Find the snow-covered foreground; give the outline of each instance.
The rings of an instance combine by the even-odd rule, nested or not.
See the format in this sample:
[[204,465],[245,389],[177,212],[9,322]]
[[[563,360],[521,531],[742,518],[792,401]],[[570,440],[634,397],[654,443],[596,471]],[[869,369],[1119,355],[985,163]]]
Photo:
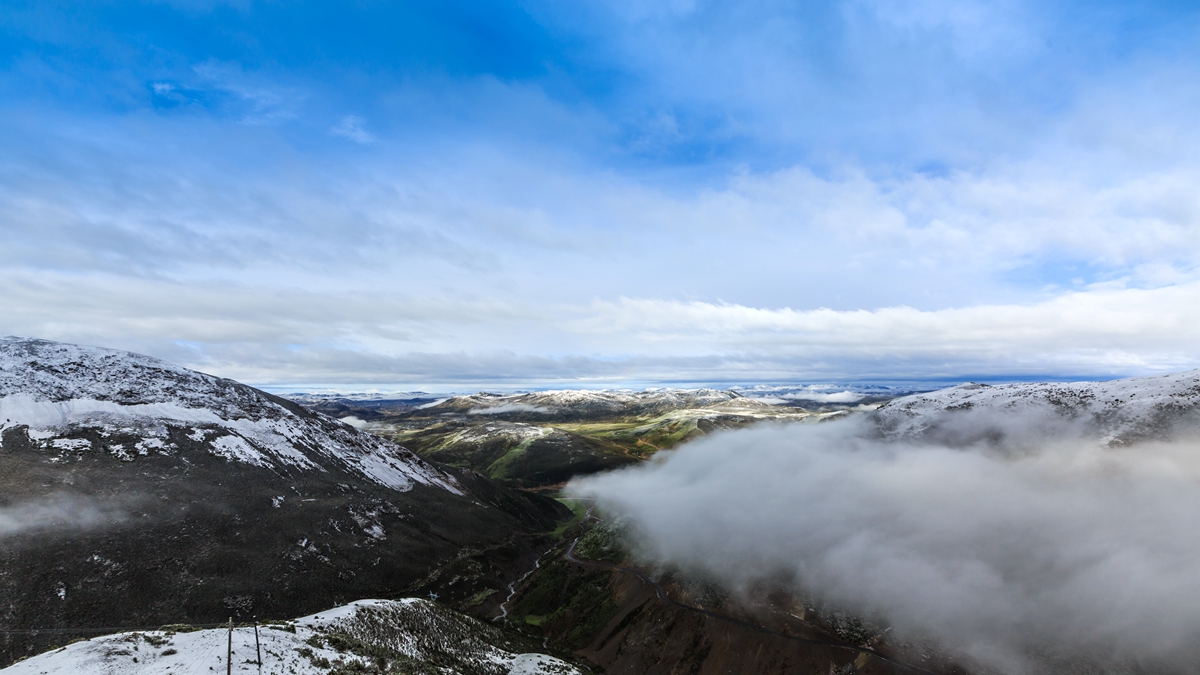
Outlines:
[[[522,651],[522,645],[495,628],[425,600],[407,599],[398,601],[364,600],[292,621],[259,626],[258,634],[263,666],[258,666],[254,628],[237,626],[232,632],[232,672],[301,675],[323,675],[336,671],[371,673],[410,672],[414,666],[436,664],[436,671],[448,675],[564,675],[581,673],[577,668],[553,656]],[[229,630],[221,628],[180,632],[162,631],[127,632],[86,640],[30,658],[0,671],[6,675],[95,675],[208,674],[225,672]]]

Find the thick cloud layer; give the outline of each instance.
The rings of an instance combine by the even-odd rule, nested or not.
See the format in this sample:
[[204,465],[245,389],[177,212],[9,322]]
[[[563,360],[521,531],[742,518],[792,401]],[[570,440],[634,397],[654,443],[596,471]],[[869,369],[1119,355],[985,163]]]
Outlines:
[[[1030,672],[1083,660],[1116,671],[1131,665],[1186,670],[1200,658],[1200,461],[1200,442],[1188,439],[1111,449],[1044,420],[1032,424],[1053,439],[1039,444],[1029,433],[964,447],[881,441],[862,419],[821,425],[761,428],[718,435],[688,445],[649,464],[576,482],[573,492],[597,498],[605,509],[628,517],[645,552],[656,560],[717,575],[735,588],[782,572],[823,602],[884,619],[900,635],[935,639],[952,650],[1007,672]],[[1012,418],[999,423],[1017,430],[1031,421]]]

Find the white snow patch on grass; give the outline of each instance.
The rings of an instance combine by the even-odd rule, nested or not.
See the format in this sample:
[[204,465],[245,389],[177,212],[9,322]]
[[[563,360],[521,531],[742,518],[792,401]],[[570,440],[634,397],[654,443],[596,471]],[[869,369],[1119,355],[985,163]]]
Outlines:
[[[226,670],[227,628],[218,628],[180,633],[157,631],[130,632],[94,638],[35,656],[0,670],[5,675],[207,675]],[[410,598],[402,600],[363,600],[281,624],[261,625],[257,631],[262,658],[261,671],[258,665],[254,630],[250,627],[236,627],[232,634],[232,672],[271,675],[327,675],[331,666],[370,665],[374,659],[332,649],[320,639],[309,641],[314,637],[350,624],[361,610],[397,608],[412,612],[427,612],[435,619],[437,609],[428,601]],[[508,652],[486,645],[486,652],[474,655],[507,668],[509,675],[580,675],[580,671],[564,661],[544,654]],[[421,658],[417,645],[442,638],[437,633],[407,634],[397,626],[398,635],[390,642],[408,657]],[[458,669],[443,666],[438,669],[446,675],[459,673]]]
[[211,441],[211,453],[216,456],[222,457],[228,460],[240,461],[249,464],[262,467],[266,467],[270,465],[264,456],[243,439],[237,436],[224,436]]

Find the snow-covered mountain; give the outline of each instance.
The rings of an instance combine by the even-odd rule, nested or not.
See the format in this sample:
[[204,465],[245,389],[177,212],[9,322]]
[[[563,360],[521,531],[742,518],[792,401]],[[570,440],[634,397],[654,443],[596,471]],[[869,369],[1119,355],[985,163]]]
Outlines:
[[[411,598],[397,601],[363,600],[292,621],[271,623],[259,627],[256,640],[254,627],[238,626],[232,632],[232,672],[272,675],[326,675],[332,671],[350,673],[436,672],[446,675],[580,675],[580,669],[560,659],[534,651],[537,646],[429,601]],[[199,675],[225,671],[231,635],[225,628],[194,630],[180,625],[176,629],[117,633],[81,642],[35,656],[0,671],[6,675]]]
[[1117,445],[1152,439],[1162,439],[1200,428],[1200,370],[1167,375],[1096,382],[1009,384],[993,386],[971,383],[932,392],[901,397],[886,403],[869,416],[879,431],[891,439],[930,439],[970,442],[1003,434],[1023,433],[1044,435],[1063,432],[1095,438],[1106,444]]
[[328,470],[334,464],[391,489],[408,490],[415,482],[460,493],[454,478],[399,446],[242,384],[175,366],[160,360],[128,352],[9,337],[0,340],[0,449],[7,431],[23,428],[30,441],[66,461],[77,453],[101,451],[127,461],[136,455],[171,454],[186,440],[225,460],[267,468],[282,474]]
[[[567,510],[552,500],[503,488],[483,477],[430,463],[396,444],[242,384],[126,352],[18,338],[0,339],[0,627],[17,629],[216,621],[230,616],[293,616],[361,597],[378,597],[420,587],[453,598],[484,596],[507,585],[507,567],[542,545],[539,539]],[[0,665],[52,643],[45,633],[36,637],[0,636]],[[455,564],[466,569],[441,575]]]

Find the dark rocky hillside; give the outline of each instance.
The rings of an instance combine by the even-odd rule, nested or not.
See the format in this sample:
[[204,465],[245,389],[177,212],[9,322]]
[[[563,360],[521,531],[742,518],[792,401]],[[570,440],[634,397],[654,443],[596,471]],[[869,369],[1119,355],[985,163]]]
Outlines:
[[[215,622],[231,616],[296,616],[362,597],[388,596],[416,587],[461,596],[504,585],[510,566],[536,548],[566,510],[558,502],[496,486],[486,478],[429,462],[399,446],[250,387],[132,354],[8,337],[0,341],[0,622],[6,629],[152,625]],[[44,635],[4,637],[0,664],[62,639]],[[478,574],[438,577],[439,568],[466,560]]]

